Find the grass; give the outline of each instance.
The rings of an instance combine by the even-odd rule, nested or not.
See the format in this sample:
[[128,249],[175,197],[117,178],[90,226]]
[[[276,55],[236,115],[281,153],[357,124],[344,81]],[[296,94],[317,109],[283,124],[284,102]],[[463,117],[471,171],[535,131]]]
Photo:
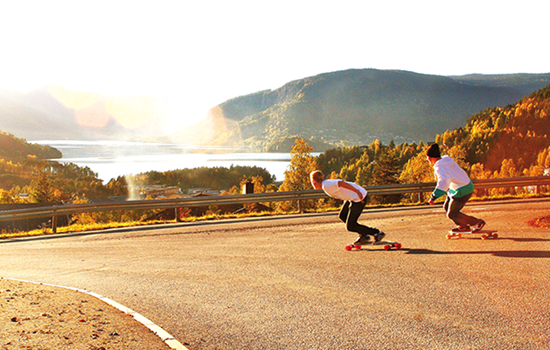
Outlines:
[[[132,227],[158,225],[163,224],[174,223],[174,220],[153,220],[151,221],[138,221],[118,222],[83,224],[74,224],[67,226],[57,227],[57,234],[92,231],[116,228]],[[235,219],[247,217],[258,217],[280,215],[297,214],[299,211],[276,214],[269,212],[265,212],[242,214],[208,215],[200,217],[194,217],[180,218],[179,222],[190,222],[227,219]],[[11,232],[0,232],[0,239],[5,239],[21,237],[28,237],[50,235],[54,234],[51,228],[43,228],[29,231]]]

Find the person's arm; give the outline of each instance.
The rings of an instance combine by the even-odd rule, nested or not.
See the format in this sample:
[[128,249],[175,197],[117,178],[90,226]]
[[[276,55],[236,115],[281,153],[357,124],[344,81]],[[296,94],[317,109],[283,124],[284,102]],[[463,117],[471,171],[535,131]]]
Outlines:
[[340,180],[338,183],[338,186],[349,190],[357,194],[362,203],[364,199],[363,197],[363,194],[357,189],[353,186],[344,181]]
[[446,195],[446,191],[447,191],[450,185],[451,180],[447,173],[443,172],[442,173],[438,172],[436,172],[435,177],[436,175],[437,182],[436,187],[432,193],[429,202],[430,205],[434,205],[436,199],[444,195]]

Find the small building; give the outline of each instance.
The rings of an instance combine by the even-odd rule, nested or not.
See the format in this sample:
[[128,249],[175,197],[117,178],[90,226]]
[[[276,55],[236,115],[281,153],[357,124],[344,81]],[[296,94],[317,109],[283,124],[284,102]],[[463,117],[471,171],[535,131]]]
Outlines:
[[143,198],[177,198],[182,196],[180,188],[174,186],[168,187],[157,185],[152,185],[150,186],[145,186],[141,187],[140,192],[140,196]]

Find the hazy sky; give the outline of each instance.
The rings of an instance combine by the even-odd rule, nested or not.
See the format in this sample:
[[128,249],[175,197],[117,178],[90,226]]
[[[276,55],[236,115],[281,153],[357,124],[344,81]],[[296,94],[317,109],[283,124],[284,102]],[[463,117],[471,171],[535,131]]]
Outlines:
[[278,88],[288,82],[321,73],[356,68],[397,69],[437,75],[459,75],[473,73],[550,73],[548,38],[548,19],[550,0],[501,1],[440,1],[397,1],[251,0],[115,1],[51,1],[0,0],[0,86],[23,91],[51,83],[75,90],[100,93],[144,95],[164,98],[171,101],[175,118],[194,120],[204,117],[208,109],[229,99],[261,90]]

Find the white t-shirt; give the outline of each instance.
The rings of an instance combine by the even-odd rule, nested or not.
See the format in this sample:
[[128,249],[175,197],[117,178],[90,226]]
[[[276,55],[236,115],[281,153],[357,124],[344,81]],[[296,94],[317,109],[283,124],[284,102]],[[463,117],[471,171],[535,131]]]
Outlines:
[[348,184],[352,186],[361,192],[363,196],[360,199],[356,193],[343,187],[338,187],[338,182],[343,181],[336,179],[331,179],[329,180],[324,180],[322,183],[322,188],[326,194],[334,198],[356,202],[361,202],[363,198],[367,195],[367,191],[362,187],[354,183],[346,182]]

